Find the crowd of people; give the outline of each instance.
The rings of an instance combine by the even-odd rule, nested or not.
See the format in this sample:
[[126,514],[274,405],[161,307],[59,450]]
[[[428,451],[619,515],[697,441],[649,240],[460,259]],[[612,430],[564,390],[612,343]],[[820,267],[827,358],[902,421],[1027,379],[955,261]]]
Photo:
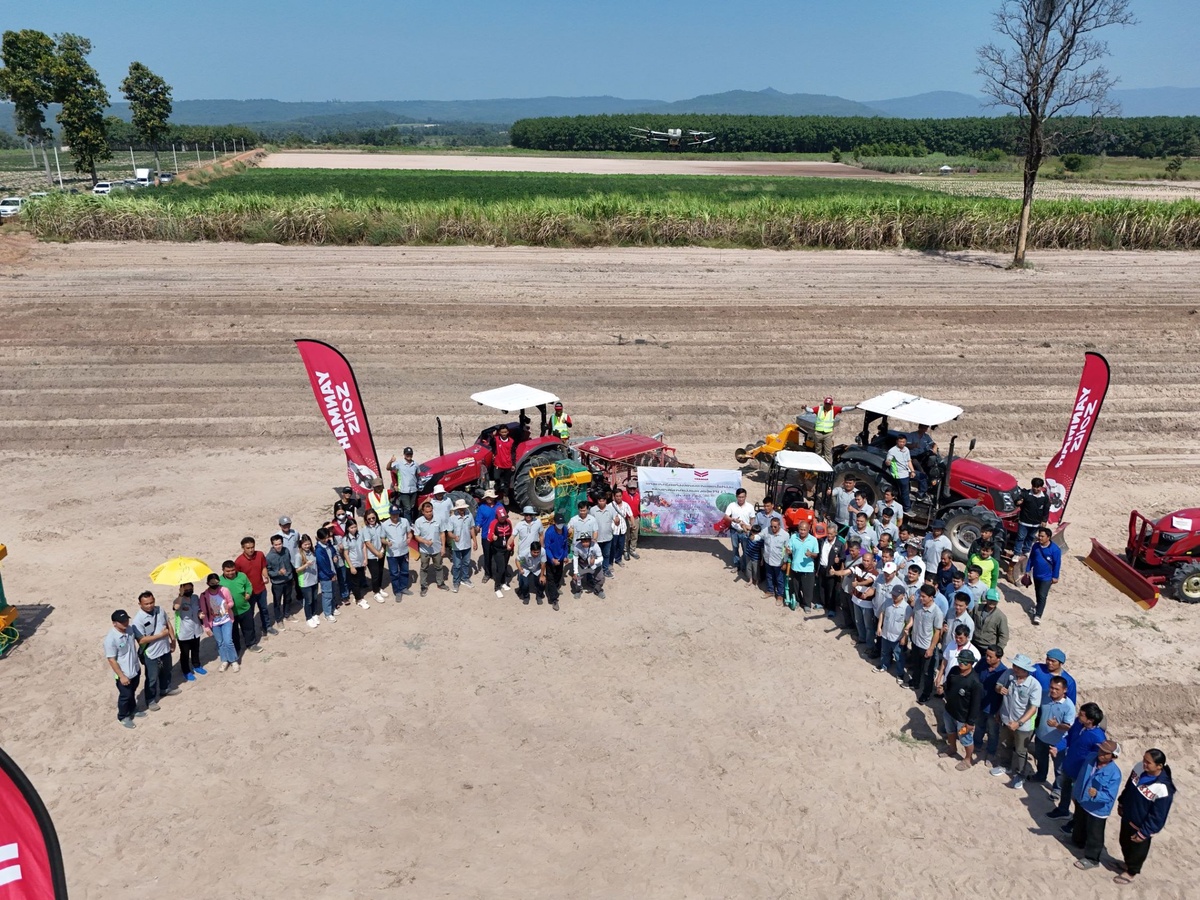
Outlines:
[[[1163,752],[1147,749],[1121,788],[1121,746],[1109,733],[1104,713],[1095,702],[1078,703],[1076,683],[1065,667],[1066,653],[1050,648],[1038,664],[1021,652],[1007,656],[1011,628],[1000,604],[1004,539],[986,524],[960,568],[941,520],[934,520],[922,535],[905,520],[905,502],[889,490],[872,506],[852,475],[831,490],[826,514],[803,502],[778,511],[769,497],[756,506],[741,489],[723,513],[729,525],[731,556],[727,567],[777,605],[821,613],[849,634],[876,672],[891,676],[933,712],[944,756],[957,759],[956,770],[966,773],[981,762],[993,777],[1007,777],[1014,790],[1036,783],[1047,792],[1047,819],[1066,819],[1060,828],[1083,853],[1075,866],[1084,870],[1100,866],[1107,818],[1118,809],[1122,861],[1112,863],[1117,884],[1129,884],[1141,871],[1153,837],[1164,825],[1176,790]],[[1044,483],[1035,478],[1030,493],[1036,501],[1024,512],[1007,577],[1035,590],[1031,623],[1040,625],[1051,586],[1059,581],[1062,554],[1045,522]]]
[[[1100,865],[1107,819],[1116,805],[1121,822],[1118,883],[1128,883],[1140,873],[1153,837],[1165,823],[1176,790],[1163,752],[1148,749],[1121,788],[1121,747],[1109,733],[1103,711],[1093,702],[1080,703],[1063,651],[1051,648],[1037,664],[1022,653],[1006,656],[1011,630],[999,600],[1003,537],[985,529],[959,568],[941,520],[919,535],[905,519],[904,500],[887,491],[872,507],[849,475],[828,495],[828,515],[800,502],[780,512],[768,497],[755,506],[742,488],[726,509],[734,573],[779,605],[822,613],[848,631],[874,668],[914,692],[918,703],[933,707],[944,755],[956,758],[960,773],[982,763],[1017,790],[1030,783],[1046,786],[1049,818],[1066,818],[1062,829],[1083,852],[1076,865],[1084,870]],[[250,535],[203,585],[181,584],[166,609],[149,590],[139,595],[136,615],[116,609],[103,647],[118,690],[117,719],[124,728],[159,708],[159,698],[174,695],[172,654],[178,649],[180,673],[186,682],[208,675],[199,653],[203,636],[215,639],[219,672],[238,672],[246,653],[256,653],[300,612],[309,629],[332,623],[351,605],[366,610],[432,588],[454,592],[475,587],[474,575],[500,599],[514,588],[521,602],[547,602],[557,612],[564,587],[602,599],[614,569],[637,557],[641,502],[635,477],[626,488],[579,503],[575,516],[554,515],[547,525],[530,505],[510,514],[504,485],[484,492],[474,511],[465,498],[451,498],[440,484],[419,507],[407,476],[415,472],[412,448],[404,448],[404,461],[391,460],[401,490],[391,493],[379,479],[364,498],[343,487],[331,515],[310,535],[301,533],[282,515],[264,553]],[[1058,581],[1062,557],[1044,520],[1029,522],[1023,514],[1016,555],[1035,590],[1034,625],[1044,616],[1050,587]],[[418,572],[410,569],[410,547],[416,546]]]

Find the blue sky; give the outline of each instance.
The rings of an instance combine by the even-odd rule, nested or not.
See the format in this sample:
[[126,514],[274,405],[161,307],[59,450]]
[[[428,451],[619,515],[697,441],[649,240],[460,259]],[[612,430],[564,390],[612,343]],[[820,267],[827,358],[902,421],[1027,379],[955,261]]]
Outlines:
[[[215,0],[157,3],[123,0],[5,0],[0,28],[75,32],[93,39],[93,60],[113,95],[131,60],[142,61],[174,85],[176,99],[382,100],[601,95],[672,100],[738,88],[829,94],[860,100],[883,99],[942,89],[979,93],[974,50],[991,39],[991,14],[1000,0],[972,0],[957,4],[927,0],[857,0],[853,3],[768,0],[747,4],[699,0],[516,0],[444,0],[422,3],[375,0]],[[1192,60],[1200,30],[1200,4],[1194,0],[1134,0],[1139,26],[1109,30],[1110,69],[1121,77],[1121,87],[1200,86]]]

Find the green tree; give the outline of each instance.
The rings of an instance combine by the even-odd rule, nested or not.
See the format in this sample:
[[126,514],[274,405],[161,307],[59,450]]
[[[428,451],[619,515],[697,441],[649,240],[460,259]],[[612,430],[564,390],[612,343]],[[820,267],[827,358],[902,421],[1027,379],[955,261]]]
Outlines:
[[121,84],[121,91],[131,107],[133,126],[140,139],[154,150],[155,172],[160,172],[159,146],[169,130],[168,120],[172,111],[172,90],[165,80],[137,61],[130,64],[128,75]]
[[55,93],[55,100],[63,106],[57,118],[62,128],[65,142],[71,146],[76,172],[90,174],[93,184],[98,180],[97,163],[113,157],[108,144],[104,112],[109,104],[109,96],[96,71],[86,59],[92,48],[89,40],[74,34],[66,33],[56,36],[57,48],[53,65]]
[[1098,61],[1108,55],[1107,45],[1094,37],[1096,32],[1110,26],[1136,23],[1129,10],[1130,0],[1005,0],[994,16],[994,29],[1001,37],[1003,46],[992,43],[978,49],[979,66],[975,72],[984,78],[984,93],[991,98],[992,105],[1013,108],[1021,119],[1025,134],[1024,186],[1013,265],[1024,266],[1034,190],[1039,167],[1057,137],[1048,132],[1048,123],[1056,117],[1089,106],[1095,119],[1112,108],[1107,94],[1116,81]]
[[0,72],[0,94],[14,104],[14,118],[18,135],[41,147],[47,182],[53,184],[46,144],[53,135],[45,125],[46,106],[54,100],[53,66],[55,44],[49,36],[39,31],[26,29],[19,31],[4,31],[0,52],[4,65]]

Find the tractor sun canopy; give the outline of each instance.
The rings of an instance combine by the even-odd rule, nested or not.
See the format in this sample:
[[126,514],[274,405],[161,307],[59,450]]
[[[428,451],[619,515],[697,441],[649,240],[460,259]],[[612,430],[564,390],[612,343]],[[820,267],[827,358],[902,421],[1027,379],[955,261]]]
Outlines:
[[956,419],[964,411],[959,407],[898,391],[890,391],[880,395],[858,403],[857,408],[874,416],[893,417],[916,424],[934,427]]
[[832,473],[832,466],[820,455],[806,451],[780,450],[775,455],[775,461],[778,466],[785,469],[821,473]]
[[552,393],[522,384],[513,384],[472,394],[471,399],[480,405],[492,408],[505,413],[510,413],[558,402],[559,398]]

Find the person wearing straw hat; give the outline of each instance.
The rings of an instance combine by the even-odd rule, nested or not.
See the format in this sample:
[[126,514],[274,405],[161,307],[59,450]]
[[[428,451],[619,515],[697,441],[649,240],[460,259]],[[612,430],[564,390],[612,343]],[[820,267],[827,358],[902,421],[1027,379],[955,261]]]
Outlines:
[[1107,818],[1111,813],[1121,789],[1122,775],[1116,762],[1121,752],[1120,744],[1108,738],[1086,760],[1080,774],[1073,786],[1073,798],[1076,804],[1071,833],[1072,844],[1083,851],[1083,856],[1074,864],[1077,869],[1088,870],[1098,867],[1103,850]]
[[131,624],[129,615],[124,609],[117,609],[111,615],[112,627],[104,639],[104,650],[107,663],[114,675],[118,692],[117,711],[118,723],[127,728],[135,727],[134,718],[145,716],[146,712],[137,710],[137,691],[141,676],[141,666],[138,641],[140,634],[135,626]]
[[458,593],[460,586],[473,587],[469,579],[472,551],[478,549],[478,540],[467,501],[461,498],[455,501],[447,529],[451,540],[453,592]]
[[491,525],[500,509],[505,509],[504,505],[498,502],[498,496],[494,489],[488,488],[484,492],[475,512],[475,523],[476,533],[483,542],[484,550],[479,561],[478,566],[483,575],[483,580],[485,584],[491,576],[490,567],[490,559],[486,543]]
[[1042,695],[1040,684],[1032,675],[1033,663],[1025,654],[1017,654],[1012,660],[1010,670],[998,681],[996,690],[1003,696],[999,715],[1001,728],[998,756],[1009,755],[1011,766],[1007,769],[998,763],[990,771],[991,776],[1000,777],[1011,774],[1013,789],[1023,788],[1025,779],[1029,743],[1034,733],[1034,718],[1041,704]]

